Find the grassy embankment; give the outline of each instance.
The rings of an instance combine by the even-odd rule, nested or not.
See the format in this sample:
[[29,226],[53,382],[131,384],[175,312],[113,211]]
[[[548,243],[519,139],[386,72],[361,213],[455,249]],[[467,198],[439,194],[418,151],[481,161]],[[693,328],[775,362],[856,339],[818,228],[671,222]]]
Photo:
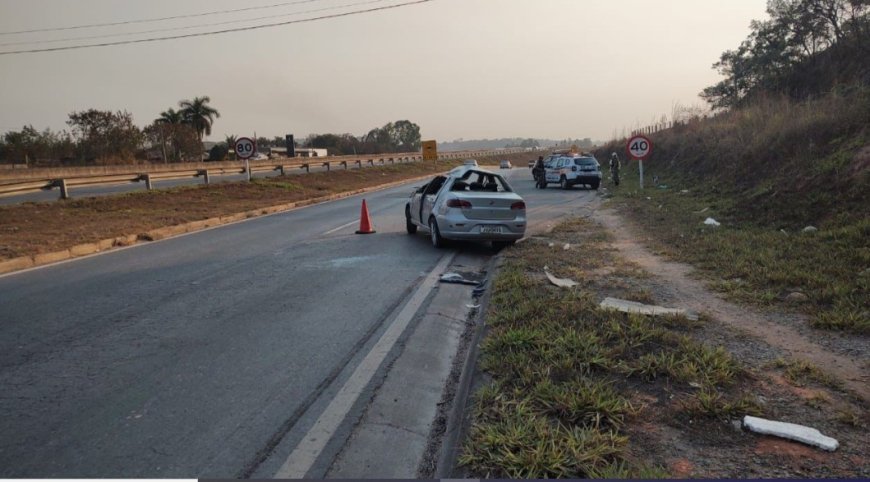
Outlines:
[[[781,307],[788,303],[811,315],[811,326],[870,335],[870,142],[870,89],[799,103],[782,99],[765,99],[749,107],[654,134],[654,156],[644,164],[647,190],[638,191],[638,163],[624,164],[622,186],[613,190],[616,204],[643,231],[652,236],[654,246],[660,253],[696,266],[714,288],[738,300]],[[623,143],[614,143],[595,152],[600,160],[608,159],[611,151],[624,152]],[[701,224],[709,216],[723,224],[716,229]],[[818,227],[818,231],[802,232],[806,226]],[[653,176],[658,176],[659,186],[653,186]]]
[[[650,295],[641,285],[646,273],[618,258],[603,227],[577,219],[558,226],[546,239],[532,238],[504,252],[505,261],[494,284],[480,366],[491,379],[475,396],[472,428],[459,461],[475,476],[506,478],[597,478],[664,477],[670,474],[663,464],[647,465],[643,440],[636,429],[645,422],[664,419],[690,424],[703,432],[705,425],[760,411],[751,397],[746,396],[744,369],[723,349],[700,344],[691,335],[700,325],[681,316],[655,319],[597,309],[597,300],[604,294],[646,302]],[[567,290],[553,287],[543,275],[543,266],[550,266],[556,276],[572,278],[580,283],[579,288]],[[562,246],[571,244],[567,253]]]
[[[0,260],[67,249],[74,245],[141,233],[154,229],[240,213],[271,206],[303,201],[442,172],[462,163],[462,159],[449,161],[421,162],[258,179],[253,182],[218,183],[207,186],[194,186],[70,200],[0,206]],[[499,159],[508,158],[515,164],[524,164],[537,153],[524,153],[488,158],[484,157],[477,159],[483,165],[497,165]]]

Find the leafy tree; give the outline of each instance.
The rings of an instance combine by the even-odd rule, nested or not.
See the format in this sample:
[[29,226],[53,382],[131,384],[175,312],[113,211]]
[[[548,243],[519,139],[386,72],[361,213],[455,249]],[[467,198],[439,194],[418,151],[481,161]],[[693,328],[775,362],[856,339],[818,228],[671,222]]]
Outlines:
[[229,148],[227,144],[223,143],[219,143],[214,145],[209,152],[209,161],[219,161],[224,160],[227,156],[229,152]]
[[181,100],[179,104],[184,121],[194,127],[198,134],[201,143],[204,135],[210,135],[212,126],[215,118],[219,118],[220,114],[217,110],[208,105],[210,102],[210,97],[204,96],[202,97],[195,97],[192,101],[188,100]]
[[38,160],[43,161],[70,158],[74,155],[74,145],[68,134],[60,132],[53,132],[49,129],[39,132],[32,125],[22,126],[21,131],[9,131],[0,138],[0,159],[13,162],[28,162]]
[[78,158],[88,161],[93,160],[106,161],[112,158],[124,160],[132,160],[142,145],[143,139],[142,131],[134,124],[132,116],[129,112],[123,111],[112,112],[91,109],[84,111],[70,113],[67,123],[72,129],[73,136],[77,142]]
[[158,119],[149,126],[145,128],[143,132],[147,141],[152,145],[161,145],[164,163],[173,162],[196,161],[201,160],[202,146],[198,134],[192,126],[186,124],[162,122]]

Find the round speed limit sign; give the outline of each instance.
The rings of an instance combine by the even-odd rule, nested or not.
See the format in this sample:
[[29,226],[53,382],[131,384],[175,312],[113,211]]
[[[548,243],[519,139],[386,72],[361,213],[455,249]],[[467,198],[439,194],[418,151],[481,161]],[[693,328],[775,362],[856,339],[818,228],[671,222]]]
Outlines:
[[236,154],[239,159],[248,159],[254,156],[256,151],[256,147],[255,142],[251,139],[246,137],[242,137],[236,140],[235,146],[235,150]]
[[647,158],[652,153],[652,143],[650,139],[642,135],[637,135],[630,138],[625,146],[630,157],[642,160]]

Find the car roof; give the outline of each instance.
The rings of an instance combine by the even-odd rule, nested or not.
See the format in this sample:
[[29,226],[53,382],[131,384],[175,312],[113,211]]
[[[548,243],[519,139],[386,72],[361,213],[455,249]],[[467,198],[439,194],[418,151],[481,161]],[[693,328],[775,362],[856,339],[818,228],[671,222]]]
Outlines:
[[488,175],[494,175],[498,176],[500,174],[475,166],[466,165],[462,165],[456,167],[449,171],[448,177],[462,177],[466,172],[471,171],[482,173]]

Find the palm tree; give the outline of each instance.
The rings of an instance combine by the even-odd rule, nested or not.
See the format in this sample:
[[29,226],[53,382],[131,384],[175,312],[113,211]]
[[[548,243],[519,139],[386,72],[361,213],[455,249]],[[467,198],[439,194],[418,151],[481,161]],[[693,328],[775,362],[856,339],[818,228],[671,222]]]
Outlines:
[[166,130],[165,125],[169,125],[174,134],[174,126],[182,124],[184,121],[183,113],[181,111],[177,111],[170,107],[168,110],[160,113],[160,117],[154,120],[154,123],[160,125],[159,131],[161,136],[161,144],[164,163],[168,162],[166,135]]
[[229,157],[229,151],[232,150],[234,152],[236,141],[237,143],[237,137],[234,135],[226,135],[225,138],[228,147],[227,150],[227,154]]
[[209,106],[210,99],[207,95],[202,97],[195,97],[192,101],[188,100],[183,100],[178,103],[181,108],[180,112],[185,122],[194,127],[199,135],[200,143],[205,135],[210,135],[212,126],[214,119],[220,117],[220,113],[215,109]]

